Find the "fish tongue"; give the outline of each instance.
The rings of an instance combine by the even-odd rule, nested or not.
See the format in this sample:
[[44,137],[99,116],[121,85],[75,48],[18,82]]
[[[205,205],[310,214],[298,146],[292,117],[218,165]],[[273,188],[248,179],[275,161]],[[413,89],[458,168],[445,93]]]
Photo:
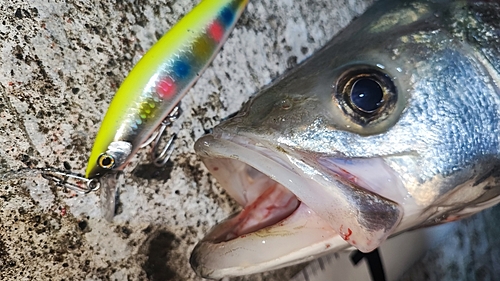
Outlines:
[[231,220],[236,224],[223,240],[228,240],[263,228],[277,223],[291,214],[298,207],[300,203],[293,194],[288,191],[280,184],[276,182],[272,182],[275,183],[271,186],[252,203],[244,208],[244,210]]
[[218,279],[223,277],[238,276],[275,269],[295,264],[312,259],[319,254],[329,251],[337,251],[349,246],[330,226],[327,222],[322,219],[304,204],[300,204],[298,208],[289,216],[278,223],[256,231],[238,237],[229,241],[215,242],[214,239],[219,237],[231,224],[232,217],[213,228],[209,234],[196,246],[191,255],[190,262],[193,268],[201,277]]
[[215,243],[227,241],[247,234],[277,223],[290,215],[296,210],[300,203],[295,196],[279,183],[271,181],[272,185],[267,188],[255,201],[245,206],[243,210],[234,216],[227,219],[216,227],[208,234],[206,239],[210,240]]

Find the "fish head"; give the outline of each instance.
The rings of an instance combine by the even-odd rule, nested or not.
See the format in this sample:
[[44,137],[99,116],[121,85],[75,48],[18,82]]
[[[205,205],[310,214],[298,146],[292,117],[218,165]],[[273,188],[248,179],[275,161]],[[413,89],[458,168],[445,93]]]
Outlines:
[[248,101],[237,115],[215,127],[212,133],[201,138],[195,143],[195,150],[220,185],[243,207],[242,211],[216,226],[193,250],[190,264],[199,275],[210,278],[248,274],[290,265],[352,246],[364,252],[372,251],[389,237],[407,230],[443,223],[470,215],[499,201],[498,172],[499,158],[499,81],[494,69],[462,35],[466,33],[454,24],[454,18],[466,18],[464,2],[434,2],[380,1],[304,63],[266,87]]

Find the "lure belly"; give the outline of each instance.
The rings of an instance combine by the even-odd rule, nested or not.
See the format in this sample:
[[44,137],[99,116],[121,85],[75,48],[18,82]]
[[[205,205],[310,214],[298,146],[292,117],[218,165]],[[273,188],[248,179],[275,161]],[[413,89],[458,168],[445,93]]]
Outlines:
[[91,179],[102,175],[111,170],[121,170],[129,161],[134,154],[176,106],[212,60],[228,36],[249,0],[204,0],[182,19],[153,46],[136,65],[124,81],[115,95],[108,109],[94,143],[85,174],[86,178]]

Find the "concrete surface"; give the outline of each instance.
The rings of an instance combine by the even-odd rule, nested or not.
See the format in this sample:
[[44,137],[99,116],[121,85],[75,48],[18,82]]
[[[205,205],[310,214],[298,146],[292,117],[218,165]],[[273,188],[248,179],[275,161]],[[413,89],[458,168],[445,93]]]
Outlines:
[[[256,0],[251,2],[221,53],[184,100],[182,106],[184,112],[174,129],[180,131],[173,158],[167,167],[159,170],[148,164],[147,150],[142,150],[126,171],[121,181],[119,214],[112,223],[103,219],[99,206],[99,194],[79,195],[63,190],[34,172],[11,172],[19,169],[49,167],[83,173],[93,140],[112,96],[131,68],[155,41],[198,2],[194,0],[110,0],[106,1],[74,0],[6,0],[0,6],[0,183],[0,280],[199,280],[191,270],[188,261],[191,249],[213,225],[235,211],[237,207],[218,186],[194,154],[192,147],[195,140],[229,114],[235,112],[248,97],[270,81],[310,55],[357,15],[363,12],[371,1],[351,0],[317,0],[313,1],[271,0]],[[481,214],[477,223],[465,223],[460,236],[464,236],[488,227],[488,221],[498,222],[498,207],[496,212]],[[294,270],[287,270],[246,278],[250,280],[287,280]],[[422,270],[433,271],[428,267],[412,272],[405,280],[425,280]],[[467,254],[479,244],[462,247],[468,251],[454,254],[445,248],[446,257]],[[458,280],[475,280],[466,271],[459,271]],[[469,268],[464,259],[457,259],[458,268]],[[488,236],[488,241],[498,246],[498,240]],[[489,264],[499,264],[498,259],[491,258]],[[483,241],[480,245],[484,251],[489,244]],[[436,262],[432,257],[422,267]],[[443,272],[454,272],[454,268],[443,268]]]

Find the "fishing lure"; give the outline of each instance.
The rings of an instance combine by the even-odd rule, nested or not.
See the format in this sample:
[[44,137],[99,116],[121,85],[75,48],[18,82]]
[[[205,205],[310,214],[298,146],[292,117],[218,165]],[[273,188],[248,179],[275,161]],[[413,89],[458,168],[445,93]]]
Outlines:
[[[97,178],[108,172],[122,170],[139,148],[152,141],[156,128],[160,126],[164,128],[175,119],[179,112],[177,105],[212,60],[228,36],[249,0],[204,0],[182,19],[151,48],[136,65],[122,84],[112,100],[95,140],[84,178],[91,179]],[[167,146],[171,146],[172,138]]]

